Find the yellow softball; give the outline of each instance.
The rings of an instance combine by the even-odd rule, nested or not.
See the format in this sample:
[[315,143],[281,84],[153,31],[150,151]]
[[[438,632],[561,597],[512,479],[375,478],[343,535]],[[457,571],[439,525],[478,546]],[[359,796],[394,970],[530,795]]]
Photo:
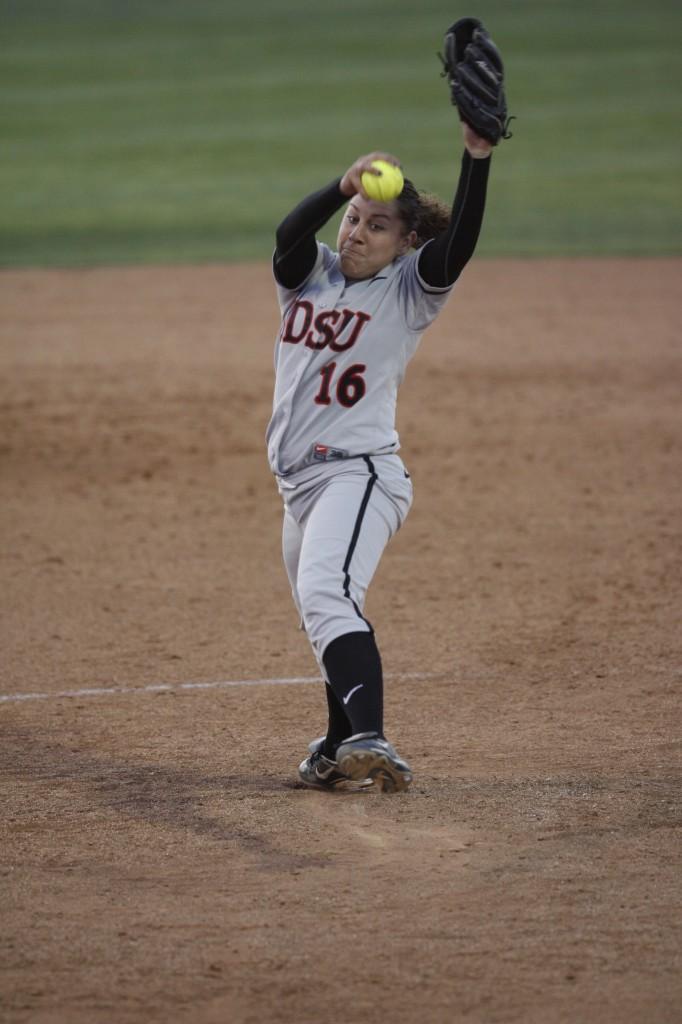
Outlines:
[[363,172],[361,179],[363,188],[370,199],[385,202],[389,202],[399,196],[404,186],[404,179],[400,168],[383,160],[373,160],[371,166],[381,171],[380,175],[373,174],[368,171]]

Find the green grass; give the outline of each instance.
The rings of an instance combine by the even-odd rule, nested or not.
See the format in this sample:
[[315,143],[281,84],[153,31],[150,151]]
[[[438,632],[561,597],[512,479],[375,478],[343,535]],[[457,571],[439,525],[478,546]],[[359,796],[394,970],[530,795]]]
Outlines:
[[[459,130],[435,56],[445,28],[462,12],[483,18],[505,55],[514,137],[495,154],[486,219],[478,252],[487,255],[607,254],[642,255],[679,254],[682,249],[680,7],[675,1],[522,0],[518,3],[473,2],[460,11],[435,0],[345,0],[341,4],[306,0],[254,0],[249,5],[230,0],[0,0],[0,195],[0,263],[11,266],[269,259],[275,224],[300,197],[339,174],[357,154],[376,148],[395,152],[418,185],[451,198],[461,151]],[[333,226],[322,237],[333,240]]]

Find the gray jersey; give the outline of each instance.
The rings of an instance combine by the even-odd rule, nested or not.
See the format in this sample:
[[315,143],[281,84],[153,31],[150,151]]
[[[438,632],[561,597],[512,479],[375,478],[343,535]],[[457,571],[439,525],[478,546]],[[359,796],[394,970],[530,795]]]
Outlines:
[[395,427],[396,393],[423,333],[444,306],[452,288],[431,288],[418,276],[418,251],[398,258],[369,280],[347,280],[340,269],[339,256],[322,243],[318,243],[318,256],[312,272],[296,291],[276,285],[282,318],[275,350],[276,377],[272,416],[266,433],[270,466],[277,476],[285,476],[319,461],[363,455],[397,452],[400,442]]

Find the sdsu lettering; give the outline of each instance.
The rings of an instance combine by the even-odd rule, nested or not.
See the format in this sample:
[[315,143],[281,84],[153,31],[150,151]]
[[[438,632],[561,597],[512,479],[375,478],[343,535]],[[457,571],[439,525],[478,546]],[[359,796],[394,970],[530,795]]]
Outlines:
[[273,413],[267,432],[269,462],[274,473],[281,479],[315,464],[315,445],[322,444],[348,453],[348,457],[395,453],[400,447],[395,425],[395,412],[398,389],[423,332],[445,304],[451,288],[432,288],[420,279],[417,267],[418,251],[399,257],[370,279],[348,280],[341,271],[339,255],[318,241],[316,262],[311,274],[298,290],[276,285],[283,320],[275,350],[276,375]]
[[[314,309],[311,303],[302,299],[294,303],[284,323],[282,341],[286,343],[298,344],[302,340],[308,349],[321,350],[328,346],[335,352],[345,351],[355,344],[364,326],[372,318],[368,314],[347,309],[339,310],[328,310],[320,312],[314,317]],[[342,343],[339,339],[351,324],[353,325],[349,335]]]

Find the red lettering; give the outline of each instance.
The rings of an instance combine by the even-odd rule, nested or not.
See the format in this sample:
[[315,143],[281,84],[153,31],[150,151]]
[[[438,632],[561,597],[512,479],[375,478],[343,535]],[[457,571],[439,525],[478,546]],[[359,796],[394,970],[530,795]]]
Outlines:
[[[282,336],[282,341],[295,344],[299,343],[309,330],[313,314],[313,307],[311,303],[305,300],[299,300],[293,306],[287,318]],[[299,330],[296,332],[295,324],[299,311],[303,311],[303,322]]]
[[306,346],[315,350],[320,350],[324,348],[334,340],[334,329],[326,320],[331,320],[332,324],[335,324],[341,314],[336,310],[328,310],[318,314],[314,322],[314,327],[318,334],[318,338],[315,339],[312,331],[309,332],[305,342]]
[[[365,324],[371,320],[371,316],[360,311],[354,312],[347,309],[343,311],[343,321],[335,333],[334,338],[330,343],[330,348],[334,351],[339,352],[344,351],[352,347],[356,342]],[[347,339],[342,344],[337,340],[341,334],[353,319],[355,318],[355,323]]]
[[330,347],[337,351],[342,351],[345,346],[339,347],[337,340],[341,334],[345,331],[355,315],[354,312],[348,309],[344,309],[341,315],[343,317],[334,334],[334,338],[330,343]]
[[[335,352],[346,351],[355,345],[364,326],[371,320],[371,316],[363,312],[346,309],[342,311],[330,310],[319,312],[313,321],[314,309],[313,304],[306,300],[298,300],[291,308],[284,325],[282,333],[282,342],[297,344],[303,341],[308,348],[318,351],[328,347]],[[339,340],[349,327],[351,328],[345,341]]]

